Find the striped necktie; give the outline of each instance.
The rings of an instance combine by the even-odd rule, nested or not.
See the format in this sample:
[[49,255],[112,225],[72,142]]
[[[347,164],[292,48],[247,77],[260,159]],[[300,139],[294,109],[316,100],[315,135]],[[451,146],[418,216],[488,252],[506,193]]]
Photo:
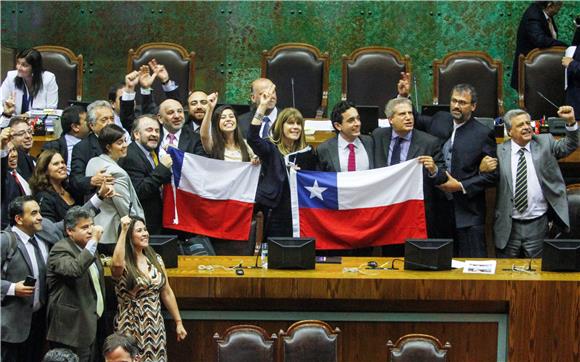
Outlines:
[[514,198],[514,204],[517,211],[521,213],[525,212],[528,207],[527,188],[527,168],[526,161],[523,148],[518,151],[519,155],[519,158],[517,166],[516,177],[515,193]]

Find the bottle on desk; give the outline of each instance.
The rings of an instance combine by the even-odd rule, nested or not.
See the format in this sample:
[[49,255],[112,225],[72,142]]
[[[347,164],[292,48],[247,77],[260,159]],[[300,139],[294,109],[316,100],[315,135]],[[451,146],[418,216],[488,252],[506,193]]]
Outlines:
[[267,269],[268,267],[267,259],[268,257],[268,246],[267,242],[262,242],[261,247],[261,255],[260,253],[261,264],[262,268]]

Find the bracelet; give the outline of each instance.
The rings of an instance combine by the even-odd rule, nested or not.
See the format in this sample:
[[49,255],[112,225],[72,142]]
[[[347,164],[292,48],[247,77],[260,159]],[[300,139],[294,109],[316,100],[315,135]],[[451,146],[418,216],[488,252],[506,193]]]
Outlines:
[[163,85],[167,85],[170,81],[170,79],[166,80],[168,81],[162,82]]
[[260,120],[258,121],[262,121],[265,116],[266,115],[256,112],[254,116],[254,118]]
[[2,116],[3,116],[7,118],[11,118],[12,116],[12,114],[7,114],[9,113],[2,112]]
[[182,319],[177,319],[179,320],[175,320],[176,325],[178,323],[182,323]]

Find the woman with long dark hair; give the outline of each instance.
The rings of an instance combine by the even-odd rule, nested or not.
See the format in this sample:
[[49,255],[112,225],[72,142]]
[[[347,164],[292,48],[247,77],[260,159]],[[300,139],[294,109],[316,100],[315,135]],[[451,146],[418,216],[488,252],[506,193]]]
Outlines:
[[29,181],[30,188],[33,194],[39,203],[41,208],[41,214],[54,222],[58,222],[64,219],[68,209],[78,203],[71,194],[67,181],[68,177],[66,163],[60,153],[53,149],[43,151],[37,160],[36,166],[32,176]]
[[121,230],[114,250],[111,269],[112,276],[115,281],[115,290],[118,302],[118,312],[115,318],[115,332],[132,335],[138,340],[141,351],[141,361],[167,361],[166,336],[160,301],[164,304],[176,324],[177,341],[182,341],[188,334],[183,326],[175,296],[170,286],[162,259],[149,244],[149,235],[144,220],[138,217],[124,216],[121,220]]
[[200,128],[200,135],[203,147],[206,153],[210,155],[212,158],[229,161],[242,161],[246,162],[251,161],[254,155],[253,152],[244,139],[238,125],[236,113],[232,107],[228,105],[224,105],[215,109],[218,96],[217,92],[208,96],[208,110],[205,115]]
[[8,119],[13,115],[18,115],[26,112],[32,109],[57,108],[58,102],[58,86],[54,74],[43,69],[42,56],[37,50],[31,48],[20,51],[16,57],[16,70],[9,71],[1,86],[2,114],[3,119]]

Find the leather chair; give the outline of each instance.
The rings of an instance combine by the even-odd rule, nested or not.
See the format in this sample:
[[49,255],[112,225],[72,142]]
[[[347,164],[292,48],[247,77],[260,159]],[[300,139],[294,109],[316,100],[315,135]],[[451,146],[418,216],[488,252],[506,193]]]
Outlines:
[[295,106],[305,118],[322,118],[326,111],[328,100],[329,58],[328,53],[321,53],[319,49],[311,45],[302,43],[284,43],[274,47],[269,51],[263,50],[261,64],[261,76],[270,79],[276,86],[278,108],[283,108]]
[[436,59],[433,63],[433,79],[434,83],[433,90],[434,93],[433,98],[433,104],[450,104],[451,89],[457,84],[466,83],[474,86],[478,95],[477,109],[473,112],[473,116],[495,118],[503,114],[503,72],[502,63],[490,57],[487,53],[479,51],[462,51],[449,53],[440,61]]
[[570,231],[561,235],[560,238],[569,239],[580,239],[580,184],[573,184],[567,186],[567,195],[569,211],[570,225]]
[[8,71],[15,69],[15,63],[16,49],[6,47],[2,45],[1,47],[0,74],[1,78],[0,82],[3,82],[6,77]]
[[275,334],[269,337],[267,333],[263,328],[252,325],[236,325],[227,329],[223,338],[216,332],[214,338],[217,344],[217,362],[273,362],[275,359],[275,342],[277,338]]
[[347,100],[357,105],[370,105],[379,107],[379,117],[385,118],[384,110],[386,103],[392,98],[396,97],[397,87],[401,72],[411,73],[411,62],[408,55],[403,56],[396,50],[392,48],[380,47],[365,47],[354,50],[349,56],[343,54],[342,61],[342,99]]
[[58,86],[58,94],[59,98],[58,105],[58,109],[63,109],[69,106],[70,101],[81,101],[83,93],[83,58],[82,54],[76,55],[69,49],[60,46],[46,45],[33,47],[42,54],[43,67],[47,70],[55,74],[56,79]]
[[[195,70],[194,66],[195,52],[189,52],[183,47],[177,44],[165,42],[155,42],[141,45],[137,50],[130,49],[128,54],[127,69],[127,74],[134,70],[138,70],[141,65],[146,65],[152,59],[156,59],[158,63],[164,65],[168,71],[171,79],[175,81],[179,87],[179,98],[182,104],[187,104],[187,99],[190,92],[194,89],[195,83]],[[161,83],[156,80],[153,85],[153,93],[156,104],[159,104],[166,99]]]
[[330,325],[322,321],[312,320],[305,320],[294,323],[290,326],[286,332],[280,330],[279,335],[280,336],[278,362],[331,362],[340,361],[338,343],[338,335],[340,332],[339,328],[332,329]]
[[564,70],[561,64],[561,60],[565,53],[565,47],[553,47],[542,49],[534,49],[526,56],[520,54],[518,63],[519,69],[518,88],[519,106],[530,114],[533,120],[539,119],[543,116],[550,117],[557,116],[557,109],[538,94],[539,91],[552,102],[558,105],[565,104],[564,77]]
[[447,341],[443,346],[438,339],[430,335],[420,334],[410,334],[400,337],[394,345],[390,339],[387,344],[389,351],[389,362],[414,362],[418,361],[425,362],[443,362],[447,361],[447,353],[451,346]]

